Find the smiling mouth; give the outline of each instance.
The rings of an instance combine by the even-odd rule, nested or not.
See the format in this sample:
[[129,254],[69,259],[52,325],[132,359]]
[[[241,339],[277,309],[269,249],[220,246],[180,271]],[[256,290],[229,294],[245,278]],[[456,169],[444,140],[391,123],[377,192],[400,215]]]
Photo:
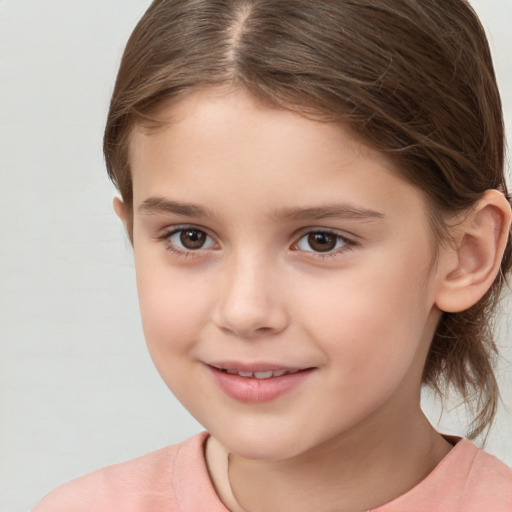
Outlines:
[[247,372],[249,371],[242,371],[234,369],[230,369],[216,368],[224,373],[232,375],[237,375],[241,377],[255,379],[263,380],[281,376],[286,375],[297,373],[302,370],[297,369],[289,370],[263,371]]
[[232,376],[238,376],[246,379],[265,380],[288,376],[314,369],[310,367],[275,365],[271,363],[249,363],[249,364],[237,362],[216,362],[208,365],[215,371]]
[[302,384],[315,369],[314,367],[286,367],[269,363],[256,363],[248,364],[231,362],[207,364],[215,381],[222,391],[231,398],[240,402],[253,404],[269,402],[292,391]]

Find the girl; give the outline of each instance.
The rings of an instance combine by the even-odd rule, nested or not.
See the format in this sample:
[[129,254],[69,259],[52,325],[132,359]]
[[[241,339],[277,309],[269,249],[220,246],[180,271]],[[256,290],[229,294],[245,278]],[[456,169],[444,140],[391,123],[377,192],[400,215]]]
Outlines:
[[486,38],[476,16],[465,0],[192,0],[155,0],[128,41],[115,87],[103,142],[108,172],[123,196],[113,202],[133,244],[142,318],[149,351],[165,383],[208,431],[181,444],[90,474],[66,485],[44,499],[35,511],[217,512],[301,511],[512,511],[512,470],[465,439],[443,436],[430,425],[420,409],[420,386],[429,385],[442,395],[451,386],[474,408],[473,433],[482,434],[492,421],[499,393],[491,365],[496,351],[489,324],[511,261],[510,229],[512,214],[503,174],[504,141],[500,102]]

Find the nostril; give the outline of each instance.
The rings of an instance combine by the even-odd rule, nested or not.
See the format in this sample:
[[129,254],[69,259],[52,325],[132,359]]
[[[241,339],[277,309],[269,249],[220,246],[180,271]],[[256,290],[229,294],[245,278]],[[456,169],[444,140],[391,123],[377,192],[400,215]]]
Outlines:
[[263,332],[261,333],[269,332],[273,330],[271,327],[261,327],[254,330],[257,332]]

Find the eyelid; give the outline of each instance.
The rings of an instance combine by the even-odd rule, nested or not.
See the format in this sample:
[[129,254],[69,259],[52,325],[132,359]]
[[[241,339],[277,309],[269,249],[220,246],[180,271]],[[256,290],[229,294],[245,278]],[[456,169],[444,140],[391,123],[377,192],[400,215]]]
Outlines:
[[[291,250],[308,254],[308,257],[324,259],[331,256],[337,256],[354,249],[360,244],[356,235],[347,235],[345,231],[340,231],[334,228],[320,227],[319,226],[302,228],[295,236],[295,242],[291,245]],[[179,255],[189,257],[198,256],[206,251],[216,250],[220,248],[220,244],[217,241],[217,237],[212,234],[210,230],[201,226],[192,224],[181,224],[166,227],[161,230],[155,236],[156,239],[164,244],[167,250]],[[297,245],[304,237],[314,233],[324,233],[333,235],[344,242],[343,246],[329,251],[321,252],[312,250],[308,252],[297,247]],[[214,247],[191,249],[181,248],[175,244],[170,242],[170,237],[178,233],[187,229],[200,231],[205,233],[207,237],[213,241]]]
[[[209,230],[201,226],[190,224],[183,224],[181,225],[169,226],[161,230],[155,237],[156,239],[164,244],[167,250],[171,252],[189,257],[202,252],[218,248],[218,244],[215,236],[212,235]],[[171,242],[170,238],[176,234],[187,230],[194,230],[202,232],[210,239],[214,242],[214,247],[210,247],[193,249],[182,248]]]
[[[347,236],[345,232],[341,232],[333,228],[309,227],[301,230],[296,236],[296,240],[292,246],[292,250],[296,251],[300,251],[308,254],[308,256],[324,258],[331,256],[336,256],[353,249],[359,245],[359,243],[355,238],[355,236]],[[303,250],[297,247],[299,242],[305,237],[315,233],[323,233],[332,235],[344,242],[344,246],[332,250],[323,252],[311,250],[312,251]]]

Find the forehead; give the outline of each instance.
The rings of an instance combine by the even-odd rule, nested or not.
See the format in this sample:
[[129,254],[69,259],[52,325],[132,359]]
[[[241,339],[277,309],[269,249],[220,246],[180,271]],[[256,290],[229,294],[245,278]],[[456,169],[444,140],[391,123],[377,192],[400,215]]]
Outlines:
[[291,105],[288,109],[257,98],[241,86],[216,86],[199,89],[164,102],[152,110],[142,121],[134,123],[129,139],[130,160],[137,155],[137,151],[149,137],[160,134],[167,129],[175,127],[181,130],[192,130],[194,137],[204,133],[209,138],[213,135],[222,133],[222,129],[232,129],[238,125],[246,130],[251,127],[257,130],[262,125],[268,130],[272,127],[272,133],[282,140],[295,128],[299,137],[299,129],[309,127],[308,139],[315,132],[318,137],[323,139],[323,144],[334,139],[335,145],[339,143],[338,134],[343,135],[345,145],[349,143],[362,152],[371,153],[373,158],[378,158],[390,168],[395,167],[382,153],[372,149],[369,144],[362,142],[346,123],[336,122],[320,111],[316,113],[310,107],[306,112],[305,107]]
[[130,160],[133,177],[135,205],[150,196],[160,195],[165,191],[185,197],[195,195],[196,200],[206,195],[200,191],[209,187],[232,199],[236,196],[259,200],[262,205],[274,201],[286,208],[288,199],[310,202],[315,199],[333,202],[336,195],[358,192],[360,200],[372,197],[375,204],[400,190],[400,194],[418,198],[418,191],[403,179],[389,159],[360,141],[343,125],[310,119],[296,113],[265,106],[243,90],[213,90],[209,89],[189,94],[176,103],[163,107],[157,114],[161,123],[156,130],[138,124],[133,131],[130,142]]

